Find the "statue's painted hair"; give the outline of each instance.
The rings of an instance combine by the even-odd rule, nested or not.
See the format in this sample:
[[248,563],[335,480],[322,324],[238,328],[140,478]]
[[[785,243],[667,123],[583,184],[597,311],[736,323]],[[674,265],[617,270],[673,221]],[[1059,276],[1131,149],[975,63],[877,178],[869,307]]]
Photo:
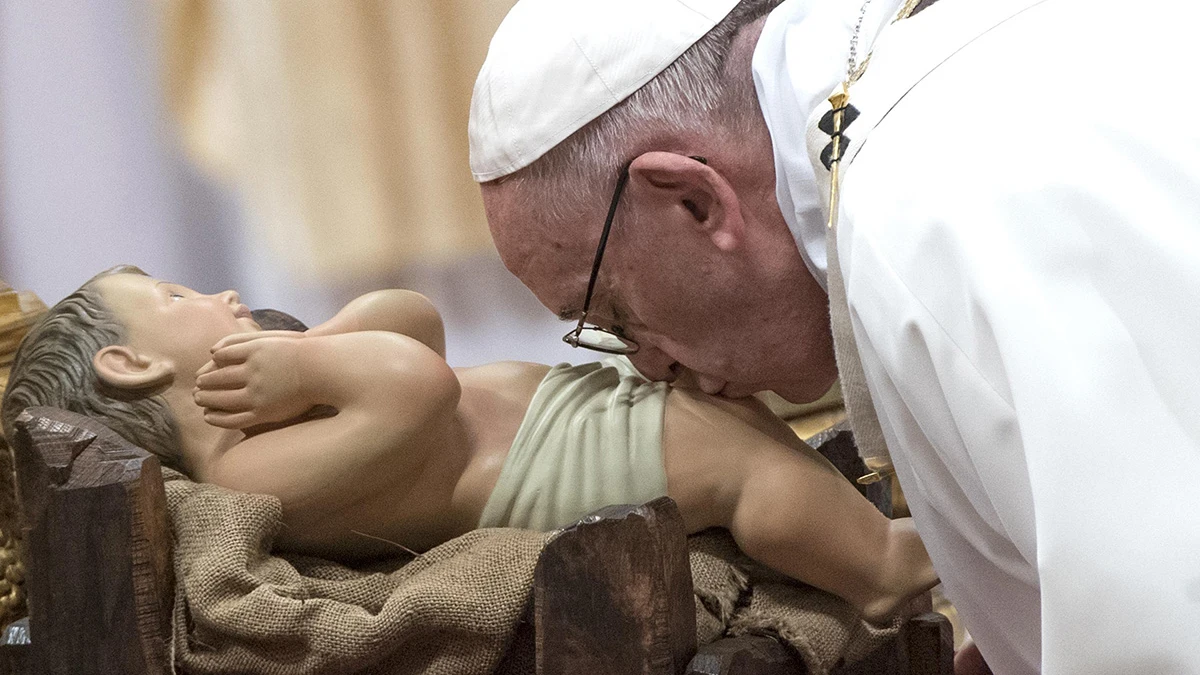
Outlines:
[[28,406],[53,406],[97,419],[130,442],[158,456],[164,465],[179,469],[181,456],[178,428],[167,402],[154,391],[134,392],[113,390],[100,381],[93,366],[93,358],[103,347],[124,344],[127,339],[126,329],[105,302],[95,283],[99,279],[114,274],[147,274],[136,267],[123,264],[96,275],[75,292],[55,305],[29,331],[18,348],[0,410],[5,435],[11,438],[16,417]]

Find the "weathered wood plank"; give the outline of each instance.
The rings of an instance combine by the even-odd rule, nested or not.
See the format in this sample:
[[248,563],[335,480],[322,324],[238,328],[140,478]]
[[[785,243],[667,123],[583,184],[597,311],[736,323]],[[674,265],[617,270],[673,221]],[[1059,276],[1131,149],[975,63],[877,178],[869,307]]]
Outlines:
[[33,673],[30,657],[30,643],[28,623],[28,616],[6,626],[0,634],[0,675],[28,675]]
[[[12,457],[6,441],[0,436],[0,626],[25,615],[24,570],[22,555],[22,543],[19,536]],[[0,279],[0,395],[7,386],[11,367],[18,344],[32,325],[46,313],[46,306],[37,296],[30,292],[17,293]]]
[[[895,640],[879,648],[862,660],[832,669],[832,675],[953,675],[953,644],[951,623],[943,616],[932,611],[910,618]],[[800,657],[775,639],[764,636],[741,636],[721,640],[701,646],[689,665],[687,675],[804,675],[809,671]]]
[[851,664],[844,664],[832,670],[831,675],[908,675],[904,642],[904,635],[902,631],[896,639],[880,647],[862,659]]
[[665,497],[641,506],[613,506],[602,509],[561,532],[543,551],[535,573],[534,610],[538,675],[683,675],[695,648],[695,612],[684,525],[676,505]]
[[908,665],[908,675],[952,675],[954,654],[952,625],[946,617],[936,612],[928,612],[914,617],[906,624],[904,633],[906,657]]
[[31,408],[18,417],[14,447],[29,569],[31,655],[39,673],[169,673],[168,650],[173,581],[165,497],[158,460],[93,420],[54,408]]
[[896,640],[882,647],[858,662],[836,669],[833,675],[953,675],[953,643],[952,626],[946,617],[935,612],[925,612],[911,617],[905,624]]

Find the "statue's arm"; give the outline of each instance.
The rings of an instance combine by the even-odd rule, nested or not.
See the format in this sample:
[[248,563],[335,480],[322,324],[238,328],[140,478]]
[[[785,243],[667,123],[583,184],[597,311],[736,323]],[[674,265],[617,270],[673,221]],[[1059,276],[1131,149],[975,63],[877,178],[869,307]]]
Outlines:
[[[309,420],[246,438],[196,470],[196,479],[243,491],[276,495],[287,505],[301,503],[326,509],[341,508],[395,480],[398,472],[418,475],[426,457],[410,452],[399,452],[414,436],[438,425],[440,417],[452,417],[460,390],[453,372],[442,358],[416,339],[390,332],[370,331],[296,339],[269,337],[228,345],[233,354],[221,357],[228,364],[198,379],[197,403],[206,408],[205,420],[217,426],[242,429],[274,421],[273,416],[291,414],[291,407],[332,406],[338,413],[332,417]],[[276,401],[289,401],[289,409],[279,414],[274,407]]]
[[445,340],[443,323],[439,313],[429,300],[419,293],[400,289],[386,289],[365,294],[350,302],[331,319],[307,331],[308,336],[321,336],[363,331],[387,331],[409,336],[424,344],[438,354],[445,358]]

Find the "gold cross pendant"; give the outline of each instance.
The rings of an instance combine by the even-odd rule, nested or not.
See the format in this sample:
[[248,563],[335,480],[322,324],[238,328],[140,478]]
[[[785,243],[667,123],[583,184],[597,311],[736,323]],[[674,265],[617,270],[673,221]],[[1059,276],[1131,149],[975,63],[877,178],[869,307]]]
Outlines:
[[843,82],[828,99],[832,109],[821,121],[820,128],[831,136],[831,141],[822,154],[823,162],[830,172],[829,217],[827,223],[827,228],[833,228],[836,222],[839,205],[839,165],[849,140],[844,134],[845,129],[858,116],[858,111],[849,105],[849,97],[847,83]]

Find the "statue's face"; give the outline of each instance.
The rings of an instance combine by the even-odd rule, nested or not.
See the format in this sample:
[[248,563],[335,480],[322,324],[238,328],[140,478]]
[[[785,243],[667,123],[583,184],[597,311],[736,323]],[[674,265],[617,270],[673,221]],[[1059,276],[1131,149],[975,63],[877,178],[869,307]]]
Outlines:
[[126,328],[129,347],[152,358],[163,358],[169,360],[177,373],[192,374],[210,360],[211,346],[230,334],[261,330],[251,317],[249,308],[241,302],[236,291],[205,295],[181,285],[136,274],[114,274],[97,280],[95,284],[110,308]]

